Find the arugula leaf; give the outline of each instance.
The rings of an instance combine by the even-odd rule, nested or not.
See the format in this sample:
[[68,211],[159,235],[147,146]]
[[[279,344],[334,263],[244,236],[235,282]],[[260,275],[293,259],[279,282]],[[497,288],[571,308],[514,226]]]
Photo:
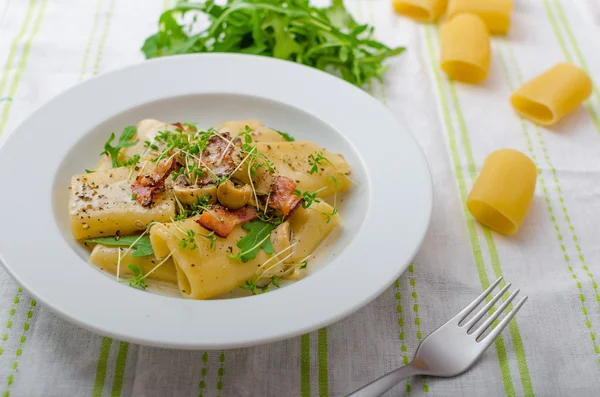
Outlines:
[[269,238],[271,233],[277,226],[260,220],[254,220],[254,221],[246,223],[241,227],[249,233],[241,238],[236,245],[242,251],[237,255],[229,257],[235,258],[241,258],[244,263],[255,258],[258,252],[261,248],[268,254],[273,254],[273,248]]
[[[119,153],[121,149],[133,146],[139,142],[137,140],[133,141],[132,140],[136,132],[136,126],[126,126],[120,136],[116,146],[113,147],[111,144],[115,138],[115,134],[111,132],[111,135],[107,141],[104,146],[104,151],[99,155],[110,155],[112,162],[112,167],[115,168],[128,164],[128,162],[119,162],[118,157]],[[138,159],[139,162],[139,156]]]
[[[215,0],[205,0],[197,3],[182,1],[175,7],[162,13],[159,22],[159,31],[146,39],[141,51],[149,58],[189,53],[220,52],[247,53],[285,59],[330,72],[359,87],[363,87],[373,79],[380,80],[387,69],[383,64],[384,60],[402,53],[403,47],[392,48],[373,39],[374,29],[368,25],[358,24],[346,9],[342,0],[332,0],[330,7],[320,8],[311,6],[307,0],[227,0],[223,6],[215,4]],[[208,16],[209,26],[198,32],[196,21],[198,16]]]
[[132,257],[138,257],[150,255],[154,254],[154,252],[150,240],[149,236],[146,235],[140,238],[139,236],[109,237],[104,237],[87,239],[86,242],[104,244],[102,245],[112,246],[131,247],[133,243]]
[[295,138],[288,134],[284,132],[277,130],[275,130],[276,132],[282,136],[285,140],[286,141],[290,142],[295,141]]

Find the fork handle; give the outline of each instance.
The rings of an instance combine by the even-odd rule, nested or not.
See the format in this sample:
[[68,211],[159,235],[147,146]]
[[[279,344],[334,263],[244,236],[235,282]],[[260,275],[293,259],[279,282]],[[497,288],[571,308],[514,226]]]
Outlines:
[[347,397],[376,397],[380,396],[397,384],[403,380],[411,376],[421,374],[422,370],[409,364],[409,365],[402,367],[382,376],[379,378],[348,395]]

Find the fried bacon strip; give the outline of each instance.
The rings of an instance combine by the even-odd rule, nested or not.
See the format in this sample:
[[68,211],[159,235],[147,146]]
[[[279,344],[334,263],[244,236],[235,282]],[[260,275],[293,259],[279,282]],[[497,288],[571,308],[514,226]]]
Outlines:
[[200,225],[207,229],[215,232],[215,234],[221,237],[227,237],[237,225],[250,221],[259,215],[255,207],[249,206],[245,206],[236,210],[231,210],[219,205],[214,205],[208,210],[204,211],[197,221]]
[[201,185],[215,182],[215,176],[220,177],[229,176],[236,168],[242,159],[239,149],[239,139],[231,137],[230,133],[219,133],[221,134],[211,136],[208,141],[206,148],[202,154],[202,162],[213,172],[205,172],[205,176],[197,183]]
[[131,186],[132,191],[136,199],[142,206],[146,207],[150,206],[153,202],[154,195],[164,190],[165,181],[172,171],[174,171],[178,166],[176,162],[173,159],[161,161],[151,173],[143,175],[138,175],[137,177]]
[[268,206],[273,209],[278,210],[286,217],[290,216],[302,203],[304,200],[294,194],[296,187],[296,183],[288,177],[282,176],[278,176],[274,178],[271,192],[268,198]]

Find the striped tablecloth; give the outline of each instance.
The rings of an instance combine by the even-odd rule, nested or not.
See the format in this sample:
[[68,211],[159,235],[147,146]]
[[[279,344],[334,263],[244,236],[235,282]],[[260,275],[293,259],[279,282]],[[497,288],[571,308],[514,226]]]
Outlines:
[[[413,378],[390,391],[389,396],[600,396],[600,296],[597,283],[600,269],[600,93],[596,87],[590,100],[555,128],[543,129],[516,117],[508,102],[509,93],[523,82],[559,61],[573,62],[597,78],[600,72],[600,3],[595,0],[515,0],[512,28],[506,38],[493,38],[491,74],[484,84],[468,86],[448,81],[438,68],[439,41],[437,27],[418,24],[394,15],[388,0],[353,0],[346,3],[360,21],[374,23],[379,38],[393,45],[405,44],[409,51],[394,60],[383,86],[375,86],[372,92],[409,126],[425,152],[433,174],[435,197],[433,220],[422,249],[406,273],[370,305],[338,323],[302,337],[265,346],[228,351],[191,352],[166,350],[128,344],[93,334],[64,321],[29,297],[0,269],[0,396],[340,396],[410,360],[420,340],[470,301],[493,280],[502,274],[531,297],[517,319],[471,371],[454,379]],[[160,11],[171,4],[169,0],[1,0],[0,9],[0,139],[4,139],[32,110],[63,90],[93,75],[142,60],[139,48],[145,37],[155,31]],[[535,200],[520,232],[509,239],[479,227],[464,208],[465,198],[487,154],[497,148],[516,148],[532,158],[540,170]],[[18,188],[2,186],[2,194],[27,194]],[[47,261],[39,266],[53,266],[50,252]],[[103,106],[91,100],[83,106]],[[57,131],[38,131],[44,134],[61,134]],[[32,243],[43,236],[31,235]]]

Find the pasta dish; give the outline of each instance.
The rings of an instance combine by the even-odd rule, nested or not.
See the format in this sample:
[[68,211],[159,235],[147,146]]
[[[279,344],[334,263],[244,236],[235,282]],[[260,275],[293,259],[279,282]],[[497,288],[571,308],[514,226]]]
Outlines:
[[351,187],[351,168],[342,155],[333,153],[309,140],[296,140],[286,133],[268,128],[256,120],[225,122],[217,128],[200,129],[193,123],[166,123],[156,120],[143,120],[135,126],[125,127],[120,136],[111,134],[95,168],[73,176],[69,188],[69,216],[73,237],[91,249],[90,262],[105,272],[113,274],[117,281],[141,289],[155,284],[175,286],[183,298],[209,299],[239,288],[257,294],[280,286],[280,281],[299,279],[306,273],[309,259],[334,229],[339,228],[338,195]]

